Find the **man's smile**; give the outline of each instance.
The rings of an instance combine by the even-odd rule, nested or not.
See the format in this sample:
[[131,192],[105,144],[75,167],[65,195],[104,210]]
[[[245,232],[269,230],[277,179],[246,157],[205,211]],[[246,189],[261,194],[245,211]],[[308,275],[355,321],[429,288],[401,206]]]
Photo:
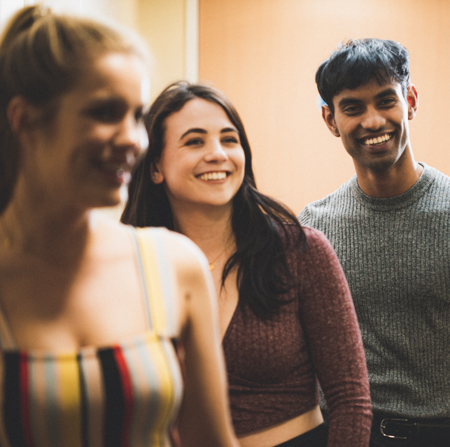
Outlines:
[[392,139],[394,135],[394,133],[386,133],[382,135],[381,136],[363,139],[363,143],[368,146],[379,145],[383,144]]

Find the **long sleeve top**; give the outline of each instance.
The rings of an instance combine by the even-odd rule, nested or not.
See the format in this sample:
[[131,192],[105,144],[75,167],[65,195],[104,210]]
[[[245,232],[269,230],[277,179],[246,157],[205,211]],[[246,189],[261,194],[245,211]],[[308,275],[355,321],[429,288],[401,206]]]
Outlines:
[[232,418],[237,435],[270,427],[300,415],[314,408],[319,403],[318,382],[323,390],[329,408],[330,422],[328,447],[364,447],[368,445],[372,415],[366,366],[360,332],[347,282],[340,264],[333,249],[323,233],[304,227],[307,238],[306,250],[292,249],[288,254],[288,265],[298,278],[298,285],[290,290],[285,298],[290,299],[289,303],[282,306],[277,314],[267,321],[256,317],[249,309],[245,310],[238,306],[224,337],[223,344],[227,367]]
[[301,223],[323,231],[335,249],[348,280],[359,322],[365,349],[370,381],[372,403],[374,411],[410,418],[450,418],[450,324],[450,177],[423,163],[425,169],[416,184],[402,194],[391,198],[375,198],[367,195],[359,188],[356,175],[330,195],[307,206],[299,216]]

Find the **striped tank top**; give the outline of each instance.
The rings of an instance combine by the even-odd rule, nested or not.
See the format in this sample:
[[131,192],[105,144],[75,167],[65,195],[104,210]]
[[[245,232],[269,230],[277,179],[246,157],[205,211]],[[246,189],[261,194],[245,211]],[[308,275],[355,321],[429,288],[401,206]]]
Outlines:
[[0,365],[0,446],[8,447],[170,447],[169,432],[182,396],[182,380],[178,361],[172,341],[176,334],[179,318],[173,282],[164,244],[165,228],[131,229],[136,248],[136,256],[139,267],[147,318],[148,330],[143,334],[108,347],[86,347],[72,353],[25,352],[17,349],[4,315],[0,311],[0,339],[2,354]]

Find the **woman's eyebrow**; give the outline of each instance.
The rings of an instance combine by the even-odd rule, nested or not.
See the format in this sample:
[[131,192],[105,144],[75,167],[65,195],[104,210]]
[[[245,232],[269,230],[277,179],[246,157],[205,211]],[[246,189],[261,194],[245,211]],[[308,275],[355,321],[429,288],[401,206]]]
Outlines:
[[184,137],[190,133],[198,133],[205,134],[207,133],[206,130],[199,128],[192,128],[190,129],[189,129],[184,133],[181,135],[180,139],[184,138]]
[[223,129],[219,132],[222,133],[232,132],[239,133],[237,129],[233,127],[228,127]]

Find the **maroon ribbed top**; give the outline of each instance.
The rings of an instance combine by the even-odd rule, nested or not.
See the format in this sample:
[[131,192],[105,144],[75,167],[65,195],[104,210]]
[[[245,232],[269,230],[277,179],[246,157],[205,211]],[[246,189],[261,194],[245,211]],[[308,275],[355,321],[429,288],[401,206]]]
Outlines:
[[298,274],[299,285],[287,295],[293,301],[281,307],[279,314],[269,321],[260,320],[249,310],[245,313],[237,307],[223,340],[223,345],[227,367],[231,410],[235,431],[240,435],[270,427],[300,415],[310,410],[319,403],[317,378],[327,401],[330,417],[329,447],[364,447],[368,445],[371,422],[371,410],[368,381],[363,348],[356,316],[345,276],[333,249],[323,233],[304,227],[307,238],[307,251],[291,250],[288,256],[289,267]]

